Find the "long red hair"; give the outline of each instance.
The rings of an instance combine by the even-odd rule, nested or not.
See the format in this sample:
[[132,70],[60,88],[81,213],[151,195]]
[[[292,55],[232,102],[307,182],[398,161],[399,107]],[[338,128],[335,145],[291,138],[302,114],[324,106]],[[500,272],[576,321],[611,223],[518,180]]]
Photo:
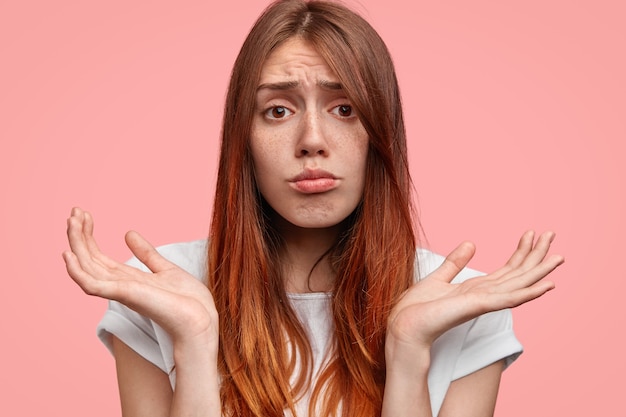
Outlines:
[[[273,3],[258,19],[244,43],[234,66],[225,105],[219,167],[210,236],[208,285],[215,299],[220,320],[219,366],[222,378],[221,397],[225,416],[283,416],[284,409],[292,409],[306,385],[315,383],[310,408],[310,414],[319,409],[322,416],[338,415],[359,417],[380,415],[385,377],[384,344],[388,315],[396,300],[413,283],[416,245],[411,204],[411,184],[407,162],[406,138],[399,92],[393,64],[386,46],[375,31],[364,19],[339,4],[321,1],[286,0]],[[313,45],[337,76],[369,136],[369,146],[364,195],[361,203],[346,221],[346,228],[330,255],[337,275],[331,297],[334,322],[334,356],[316,382],[311,379],[312,358],[309,343],[287,297],[278,257],[281,239],[269,220],[268,209],[256,186],[249,142],[257,89],[264,61],[277,46],[293,36],[299,36]],[[290,384],[297,356],[304,371]]]

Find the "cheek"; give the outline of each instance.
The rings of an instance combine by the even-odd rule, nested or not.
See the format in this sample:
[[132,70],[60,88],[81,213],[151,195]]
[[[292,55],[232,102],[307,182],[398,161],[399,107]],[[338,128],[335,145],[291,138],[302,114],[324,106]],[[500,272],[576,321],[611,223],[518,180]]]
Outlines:
[[254,159],[260,162],[266,160],[273,160],[277,161],[284,160],[285,154],[289,145],[289,139],[294,136],[293,131],[289,126],[275,127],[277,126],[267,126],[261,122],[253,121],[249,142],[252,155]]
[[358,152],[358,159],[360,164],[359,169],[360,177],[361,195],[365,186],[366,178],[367,166],[369,158],[368,158],[370,150],[370,140],[368,136],[364,131],[364,136],[361,140]]
[[354,136],[352,143],[352,148],[349,152],[352,156],[353,165],[357,173],[359,173],[363,180],[364,180],[369,150],[369,138],[367,134],[364,129],[358,133],[360,134]]
[[250,150],[255,170],[273,165],[271,160],[275,155],[272,149],[272,141],[267,139],[267,135],[264,135],[263,132],[258,129],[253,129],[251,133],[250,144]]
[[351,143],[355,150],[355,151],[360,157],[365,158],[368,152],[370,139],[368,134],[363,126],[359,121],[356,125],[352,131],[352,139]]
[[282,175],[281,168],[283,167],[285,158],[281,153],[279,138],[269,136],[264,132],[257,130],[253,130],[251,135],[250,144],[250,150],[254,171],[255,180],[260,193],[267,199],[277,191],[276,184]]

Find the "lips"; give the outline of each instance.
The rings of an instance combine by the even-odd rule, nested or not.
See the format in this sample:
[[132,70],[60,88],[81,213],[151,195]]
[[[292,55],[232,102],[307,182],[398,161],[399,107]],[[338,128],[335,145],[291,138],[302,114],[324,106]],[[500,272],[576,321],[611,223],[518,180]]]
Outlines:
[[338,184],[338,178],[333,175],[333,174],[323,170],[306,170],[288,180],[291,186],[296,190],[302,193],[307,194],[323,193],[334,189]]

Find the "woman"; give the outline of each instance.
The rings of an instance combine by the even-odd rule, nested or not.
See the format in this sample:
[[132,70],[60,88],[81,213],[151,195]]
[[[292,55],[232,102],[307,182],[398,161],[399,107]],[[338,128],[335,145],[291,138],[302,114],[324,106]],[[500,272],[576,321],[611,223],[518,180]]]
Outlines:
[[510,313],[505,309],[530,301],[553,288],[553,283],[542,279],[564,260],[559,256],[546,257],[554,235],[546,232],[535,241],[532,231],[525,233],[507,265],[490,275],[466,279],[476,273],[464,268],[473,255],[473,244],[463,243],[443,261],[425,251],[416,252],[404,124],[395,72],[387,48],[371,26],[354,13],[335,3],[290,0],[273,3],[251,29],[234,66],[224,112],[220,162],[209,243],[195,242],[155,249],[135,232],[129,232],[125,240],[137,259],[123,266],[101,254],[93,238],[93,220],[89,214],[75,208],[67,224],[71,251],[63,253],[70,276],[89,294],[114,300],[99,327],[99,334],[115,355],[124,416],[230,415],[234,416],[331,415],[354,416],[480,416],[493,414],[501,370],[522,351],[511,330]]

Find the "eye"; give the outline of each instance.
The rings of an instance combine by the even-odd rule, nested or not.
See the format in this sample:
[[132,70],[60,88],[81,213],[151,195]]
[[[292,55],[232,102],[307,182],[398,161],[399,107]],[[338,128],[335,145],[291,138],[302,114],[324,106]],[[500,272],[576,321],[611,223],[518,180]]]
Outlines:
[[271,119],[279,119],[284,118],[292,113],[290,110],[283,106],[276,106],[269,108],[265,113],[266,117],[270,118]]
[[333,113],[341,117],[349,117],[353,116],[353,111],[352,106],[345,104],[344,105],[340,105],[333,108],[332,113]]

